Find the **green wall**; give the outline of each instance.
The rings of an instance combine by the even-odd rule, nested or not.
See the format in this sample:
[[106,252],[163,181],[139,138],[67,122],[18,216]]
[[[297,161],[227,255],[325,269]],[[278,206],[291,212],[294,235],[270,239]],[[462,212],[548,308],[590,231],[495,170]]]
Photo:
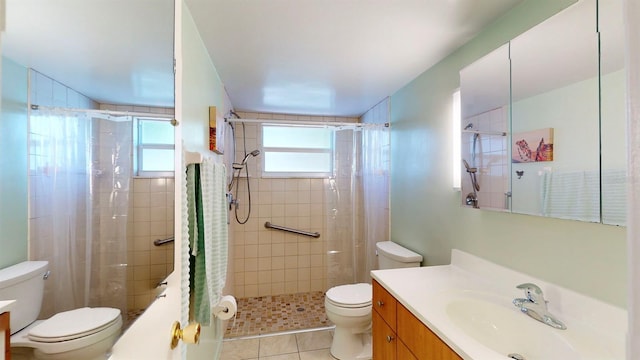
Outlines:
[[[180,102],[178,118],[181,122],[181,137],[180,142],[185,150],[199,152],[208,156],[213,156],[217,162],[222,162],[222,157],[209,151],[209,106],[216,106],[221,114],[224,103],[224,88],[216,69],[210,58],[191,13],[183,0],[182,9],[181,31],[182,37],[181,46],[182,76],[180,94],[177,98]],[[217,358],[221,348],[221,333],[213,326],[203,326],[199,345],[187,347],[188,359],[200,359]],[[184,207],[187,199],[181,198]],[[185,237],[181,241],[189,241]]]
[[451,95],[459,86],[459,72],[462,68],[569,5],[574,0],[526,0],[486,29],[478,36],[451,55],[416,78],[391,97],[391,239],[425,256],[424,265],[440,265],[449,263],[451,249],[457,248],[497,263],[621,307],[626,307],[626,229],[613,226],[461,208],[460,193],[451,188]]
[[27,209],[27,110],[28,76],[27,69],[8,59],[2,58],[2,102],[0,108],[0,268],[6,267],[22,261],[27,260],[27,246],[28,242],[27,223],[28,214]]

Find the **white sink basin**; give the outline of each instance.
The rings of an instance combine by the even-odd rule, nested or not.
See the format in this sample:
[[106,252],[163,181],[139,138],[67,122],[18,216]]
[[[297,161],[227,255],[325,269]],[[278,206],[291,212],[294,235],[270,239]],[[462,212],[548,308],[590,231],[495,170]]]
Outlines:
[[474,298],[462,299],[458,298],[446,304],[446,313],[452,323],[466,334],[485,346],[490,348],[496,352],[503,355],[516,354],[527,360],[570,359],[576,359],[581,358],[578,352],[562,337],[561,330],[555,329],[536,321],[522,313],[508,301],[504,304],[497,304],[493,302]]
[[[621,360],[625,358],[625,341],[627,326],[627,315],[624,310],[561,287],[498,265],[454,249],[450,265],[372,271],[372,277],[393,294],[395,298],[430,329],[464,360],[508,360],[508,355],[529,360],[551,360],[560,359],[583,360]],[[533,283],[540,287],[548,304],[549,312],[567,326],[566,330],[557,329],[529,317],[512,304],[512,300],[526,295],[515,286],[526,283]]]

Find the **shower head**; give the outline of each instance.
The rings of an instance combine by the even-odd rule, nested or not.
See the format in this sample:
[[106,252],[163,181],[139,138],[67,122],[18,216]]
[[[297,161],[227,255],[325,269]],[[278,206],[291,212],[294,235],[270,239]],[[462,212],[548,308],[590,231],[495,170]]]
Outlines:
[[480,186],[477,180],[476,174],[477,172],[477,168],[475,167],[471,167],[465,159],[461,159],[466,169],[467,173],[469,173],[473,189],[474,189],[474,193],[473,193],[475,196],[475,192],[480,190]]
[[468,162],[464,159],[462,159],[462,161],[465,167],[467,172],[470,173],[475,173],[477,172],[477,168],[473,167],[470,166]]
[[259,155],[261,151],[256,149],[251,152],[247,154],[246,154],[241,163],[235,163],[235,161],[232,165],[233,169],[234,169],[238,170],[243,168],[245,166],[248,159],[251,156],[255,157]]
[[467,124],[464,128],[464,130],[468,130],[472,128],[473,128],[473,123],[471,123]]
[[260,150],[256,150],[258,149],[252,151],[246,155],[245,156],[242,162],[244,165],[249,157],[250,156],[256,157],[257,156],[260,154]]

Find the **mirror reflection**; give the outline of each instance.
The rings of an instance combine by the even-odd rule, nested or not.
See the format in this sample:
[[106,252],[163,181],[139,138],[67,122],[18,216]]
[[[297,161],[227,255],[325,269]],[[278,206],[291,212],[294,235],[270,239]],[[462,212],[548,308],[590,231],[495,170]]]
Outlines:
[[[621,1],[600,2],[585,0],[577,3],[535,27],[464,69],[460,73],[462,104],[462,152],[463,164],[462,205],[489,209],[507,209],[518,213],[625,226],[626,206],[626,129],[624,95],[624,79],[622,11]],[[473,128],[484,116],[489,118],[501,108],[510,118],[508,144],[494,144],[483,131],[503,130],[496,128]],[[505,186],[489,176],[495,174],[491,165],[501,164],[502,155],[507,157],[502,180],[510,183]],[[497,187],[505,192],[502,208],[498,197],[492,198],[487,194]],[[503,149],[509,154],[493,153]]]
[[625,104],[625,78],[623,42],[624,38],[622,0],[614,1],[599,1],[598,6],[598,15],[601,51],[601,129],[602,183],[602,223],[622,226],[626,225],[626,190],[627,146]]
[[[47,319],[55,314],[84,307],[107,307],[120,310],[123,330],[151,303],[162,289],[162,281],[173,271],[174,191],[173,168],[173,129],[169,122],[173,113],[173,0],[93,1],[66,0],[53,2],[40,0],[6,0],[6,29],[2,41],[2,144],[13,148],[0,154],[3,174],[0,196],[5,204],[15,204],[16,212],[3,206],[0,222],[3,231],[13,236],[0,238],[0,247],[15,256],[0,255],[0,268],[29,260],[45,260],[51,273],[46,280],[41,310],[35,309],[38,319]],[[12,169],[10,183],[24,184],[23,189],[8,188],[5,168]],[[118,327],[113,318],[108,325],[109,329]]]
[[512,125],[511,134],[513,170],[511,174],[512,190],[512,212],[594,222],[600,222],[599,166],[598,40],[595,28],[596,1],[581,1],[526,32],[511,41],[512,107]]
[[505,44],[462,70],[460,74],[462,106],[461,112],[462,122],[462,184],[462,204],[466,206],[499,210],[509,209],[509,186],[508,177],[509,161],[507,145],[510,88],[509,65],[509,45]]

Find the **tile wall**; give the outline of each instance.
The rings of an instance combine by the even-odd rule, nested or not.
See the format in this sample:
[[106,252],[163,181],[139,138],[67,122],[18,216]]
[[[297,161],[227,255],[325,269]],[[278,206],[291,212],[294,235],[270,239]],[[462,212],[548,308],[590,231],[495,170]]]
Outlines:
[[30,95],[29,100],[30,104],[54,107],[61,107],[81,109],[97,109],[99,104],[86,96],[30,68],[30,86]]
[[[242,226],[235,220],[234,211],[230,212],[230,255],[233,259],[233,274],[236,297],[249,297],[313,291],[325,291],[327,284],[326,256],[327,248],[325,212],[326,191],[329,187],[329,181],[325,179],[295,178],[261,178],[261,156],[249,160],[249,167],[252,203],[251,216],[248,222]],[[244,155],[243,138],[246,138],[246,152],[261,148],[259,124],[246,124],[243,131],[241,124],[236,124],[236,159],[241,159]],[[357,122],[359,118],[326,117],[249,113],[238,112],[241,118],[250,119],[277,119],[297,121]],[[320,238],[307,237],[263,228],[266,221],[285,226],[320,233]],[[246,179],[241,179],[239,196],[240,204],[239,216],[241,221],[245,218],[248,207],[246,188]]]
[[165,279],[173,270],[174,242],[159,246],[154,246],[153,241],[157,239],[165,239],[174,235],[174,178],[133,178],[132,183],[129,206],[129,214],[127,230],[127,257],[128,261],[127,274],[127,309],[144,309],[152,302],[161,289],[157,287],[158,283]]
[[[481,189],[478,193],[479,207],[484,208],[489,208],[501,210],[507,209],[507,205],[505,193],[509,191],[509,177],[504,175],[508,174],[510,161],[506,136],[481,134],[476,144],[476,165],[478,169],[477,178]],[[508,107],[501,107],[463,120],[462,129],[468,124],[473,123],[473,129],[482,132],[508,132]],[[473,133],[463,133],[462,144],[462,157],[471,163],[471,159],[473,148]],[[464,197],[471,186],[469,175],[463,168],[462,175]]]

